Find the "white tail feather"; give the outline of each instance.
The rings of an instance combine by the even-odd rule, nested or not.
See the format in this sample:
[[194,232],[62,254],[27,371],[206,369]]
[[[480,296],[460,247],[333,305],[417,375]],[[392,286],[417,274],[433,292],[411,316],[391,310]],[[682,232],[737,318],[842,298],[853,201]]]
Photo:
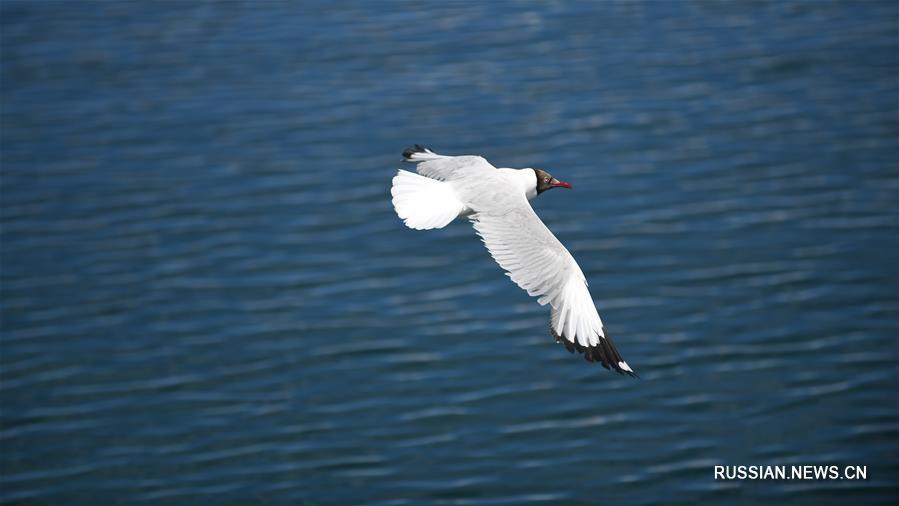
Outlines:
[[465,208],[464,204],[458,199],[449,183],[432,179],[400,169],[393,179],[391,191],[393,205],[397,214],[409,228],[422,230],[444,227],[459,215]]

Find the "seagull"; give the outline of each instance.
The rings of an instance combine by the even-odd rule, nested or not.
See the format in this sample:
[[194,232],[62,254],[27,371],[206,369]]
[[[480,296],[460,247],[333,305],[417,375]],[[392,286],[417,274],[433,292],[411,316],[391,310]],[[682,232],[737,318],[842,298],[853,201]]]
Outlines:
[[528,201],[552,188],[572,188],[571,184],[557,179],[544,170],[531,168],[520,169],[496,168],[481,156],[443,156],[417,144],[403,151],[403,161],[416,164],[417,173],[399,169],[392,181],[392,203],[397,214],[407,227],[418,230],[442,228],[458,217],[467,217],[495,260],[513,281],[531,296],[538,297],[537,303],[551,306],[550,335],[570,352],[578,351],[590,362],[598,362],[604,367],[622,374],[637,376],[624,360],[607,334],[589,292],[585,276],[573,257],[540,219]]

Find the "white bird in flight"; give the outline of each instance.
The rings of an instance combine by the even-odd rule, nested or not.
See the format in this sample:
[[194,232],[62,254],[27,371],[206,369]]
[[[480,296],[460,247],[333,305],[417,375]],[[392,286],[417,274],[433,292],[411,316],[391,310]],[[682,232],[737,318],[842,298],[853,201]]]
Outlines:
[[480,156],[443,156],[417,144],[403,152],[404,161],[417,163],[417,174],[400,169],[392,181],[391,196],[396,213],[409,228],[420,230],[444,227],[458,217],[468,217],[492,256],[514,282],[532,296],[538,297],[538,304],[551,306],[550,334],[570,351],[583,353],[587,361],[597,362],[622,374],[635,375],[604,331],[603,325],[589,292],[584,274],[572,256],[539,218],[528,201],[545,191],[554,188],[572,188],[569,183],[558,180],[544,170],[528,168],[522,169],[496,168]]

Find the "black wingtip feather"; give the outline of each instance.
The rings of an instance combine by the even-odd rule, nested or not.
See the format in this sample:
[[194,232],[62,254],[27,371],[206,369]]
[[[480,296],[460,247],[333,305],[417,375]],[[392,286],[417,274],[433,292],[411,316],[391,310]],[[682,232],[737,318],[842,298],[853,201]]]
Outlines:
[[626,370],[617,365],[621,362],[625,362],[618,351],[613,342],[608,336],[601,336],[597,345],[588,347],[582,345],[556,333],[554,329],[550,325],[550,332],[558,344],[562,343],[570,353],[577,351],[583,354],[586,361],[591,362],[599,362],[606,370],[613,370],[622,375],[626,374],[632,377],[640,378],[635,372]]
[[423,153],[428,151],[427,149],[419,144],[414,144],[414,146],[406,148],[401,155],[407,160],[411,158],[413,154],[418,153]]

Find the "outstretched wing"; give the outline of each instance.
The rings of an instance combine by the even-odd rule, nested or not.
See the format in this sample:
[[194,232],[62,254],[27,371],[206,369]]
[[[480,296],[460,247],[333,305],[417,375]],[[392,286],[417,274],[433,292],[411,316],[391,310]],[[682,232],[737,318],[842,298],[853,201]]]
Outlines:
[[483,209],[470,217],[476,231],[497,263],[507,272],[511,279],[530,295],[538,297],[541,305],[549,304],[553,307],[550,328],[551,334],[571,351],[580,351],[588,361],[599,361],[604,367],[613,369],[620,373],[634,374],[605,333],[602,323],[589,292],[584,275],[574,258],[539,218],[522,194],[512,198],[494,210]]
[[424,176],[442,181],[451,181],[482,172],[490,173],[496,169],[482,157],[470,155],[460,156],[446,156],[437,154],[422,146],[417,144],[403,151],[404,161],[418,164],[416,168],[417,172]]

